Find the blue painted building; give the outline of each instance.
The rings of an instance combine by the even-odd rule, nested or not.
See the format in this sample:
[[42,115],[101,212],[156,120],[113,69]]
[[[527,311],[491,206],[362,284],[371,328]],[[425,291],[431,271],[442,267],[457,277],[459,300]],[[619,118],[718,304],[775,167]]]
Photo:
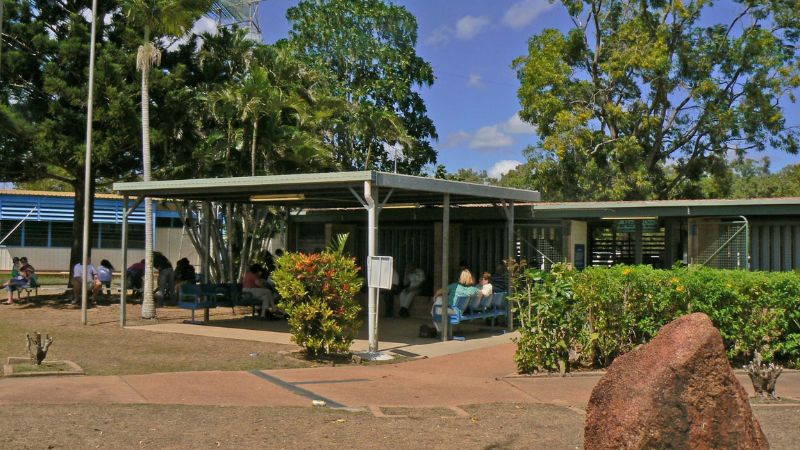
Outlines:
[[[9,270],[13,256],[26,256],[38,271],[68,271],[69,257],[72,236],[74,193],[15,190],[0,190],[0,270]],[[97,194],[94,205],[92,253],[94,262],[107,258],[117,269],[121,269],[121,235],[123,208],[122,197],[108,194]],[[178,213],[161,207],[156,207],[155,249],[162,252],[172,261],[184,256],[196,263],[197,258],[189,240],[183,234]],[[140,205],[129,217],[129,249],[128,260],[132,262],[142,258],[144,246],[144,205]]]

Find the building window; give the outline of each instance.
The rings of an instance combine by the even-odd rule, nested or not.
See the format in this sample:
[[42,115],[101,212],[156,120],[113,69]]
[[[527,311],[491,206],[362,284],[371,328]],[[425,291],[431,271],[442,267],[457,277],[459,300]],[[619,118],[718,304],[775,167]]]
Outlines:
[[51,222],[51,236],[50,247],[71,247],[72,243],[72,222]]
[[48,236],[49,222],[30,222],[26,221],[24,225],[25,229],[25,237],[24,246],[29,247],[47,247],[49,242]]
[[[2,244],[6,246],[22,246],[22,238],[23,230],[21,225],[9,235]],[[7,236],[17,225],[20,221],[12,220],[2,220],[0,223],[0,241]]]

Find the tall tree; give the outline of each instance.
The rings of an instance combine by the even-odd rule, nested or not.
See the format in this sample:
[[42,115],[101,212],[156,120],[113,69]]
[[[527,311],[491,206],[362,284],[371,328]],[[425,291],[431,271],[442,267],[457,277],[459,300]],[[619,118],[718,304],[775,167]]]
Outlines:
[[780,101],[793,100],[800,81],[797,43],[800,32],[800,15],[795,1],[735,0],[720,4],[704,1],[561,0],[575,25],[566,33],[548,28],[530,39],[528,55],[513,61],[521,83],[518,95],[522,106],[520,116],[536,126],[541,140],[528,150],[529,164],[517,170],[516,179],[525,179],[550,199],[634,199],[694,197],[702,195],[697,180],[705,176],[724,173],[730,152],[760,151],[769,147],[793,153],[798,151],[798,129],[788,124]]
[[404,159],[398,163],[398,170],[407,173],[419,173],[424,165],[435,162],[436,155],[429,141],[437,137],[433,122],[428,118],[424,100],[414,88],[433,85],[434,79],[431,65],[416,54],[417,28],[416,18],[403,7],[380,0],[303,0],[286,12],[292,27],[287,44],[319,72],[327,74],[331,81],[332,93],[350,104],[338,117],[330,138],[336,149],[339,162],[345,167],[352,169],[389,169],[393,167],[388,148],[393,145],[402,145]]
[[[90,13],[91,2],[87,0],[73,0],[68,2],[37,1],[25,2],[6,2],[2,77],[0,77],[0,178],[18,183],[32,182],[43,186],[50,180],[75,192],[70,268],[80,260],[82,246],[83,204],[94,198],[95,184],[90,185],[90,192],[84,192],[84,169],[85,133],[77,124],[86,122],[86,89],[88,76],[89,24],[85,16]],[[105,18],[98,22],[96,96],[102,100],[96,106],[94,122],[93,178],[102,186],[113,181],[133,177],[138,160],[134,152],[137,123],[133,69],[130,65],[129,40],[125,28],[117,26],[124,21],[113,0],[100,0],[98,16]]]
[[[151,181],[150,128],[150,77],[151,67],[160,65],[161,57],[161,50],[154,38],[161,37],[181,37],[187,34],[196,20],[216,6],[216,11],[233,11],[228,5],[234,2],[215,2],[211,0],[122,0],[122,5],[131,23],[142,30],[142,41],[137,51],[136,67],[141,73],[141,113],[143,178],[145,182]],[[155,318],[155,306],[153,295],[153,206],[150,198],[145,198],[145,267],[144,290],[141,314],[143,318]]]

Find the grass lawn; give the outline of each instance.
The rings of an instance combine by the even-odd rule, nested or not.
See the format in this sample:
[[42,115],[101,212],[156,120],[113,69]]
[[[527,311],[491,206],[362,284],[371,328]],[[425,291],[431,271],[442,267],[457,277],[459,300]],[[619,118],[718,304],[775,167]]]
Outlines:
[[[32,302],[9,306],[0,305],[0,357],[4,361],[7,356],[27,357],[25,334],[36,331],[53,336],[54,340],[46,360],[64,359],[73,361],[82,367],[88,375],[110,375],[202,370],[240,370],[303,367],[312,364],[277,352],[294,350],[292,346],[258,342],[174,334],[164,334],[138,330],[122,329],[119,325],[119,306],[101,306],[88,310],[88,326],[81,325],[80,309],[58,301],[57,297],[40,296]],[[159,322],[178,321],[189,318],[190,311],[173,308],[158,308]],[[156,323],[140,319],[140,305],[129,304],[128,309],[129,326]],[[235,318],[229,308],[212,309],[212,319]],[[241,309],[241,316],[248,312]],[[252,358],[251,353],[259,354]]]
[[[49,285],[65,285],[69,282],[69,277],[67,273],[62,274],[58,273],[47,273],[41,274],[37,273],[37,279],[40,285],[44,286]],[[10,272],[6,271],[4,272],[0,272],[0,279],[4,282],[10,279]]]

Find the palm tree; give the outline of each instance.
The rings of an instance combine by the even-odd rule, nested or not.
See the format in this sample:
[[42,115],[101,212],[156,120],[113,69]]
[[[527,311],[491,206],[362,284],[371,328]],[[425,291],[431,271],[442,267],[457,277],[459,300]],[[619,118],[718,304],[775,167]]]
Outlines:
[[[123,7],[132,23],[143,28],[143,40],[138,49],[136,61],[137,70],[141,71],[141,105],[143,178],[145,182],[151,181],[149,107],[150,68],[160,65],[161,51],[152,40],[153,35],[166,35],[179,37],[185,35],[199,17],[211,11],[224,15],[237,17],[241,15],[231,0],[214,1],[210,0],[123,0]],[[142,318],[150,319],[155,317],[155,304],[153,300],[153,212],[150,198],[145,198],[145,273],[142,309]]]

